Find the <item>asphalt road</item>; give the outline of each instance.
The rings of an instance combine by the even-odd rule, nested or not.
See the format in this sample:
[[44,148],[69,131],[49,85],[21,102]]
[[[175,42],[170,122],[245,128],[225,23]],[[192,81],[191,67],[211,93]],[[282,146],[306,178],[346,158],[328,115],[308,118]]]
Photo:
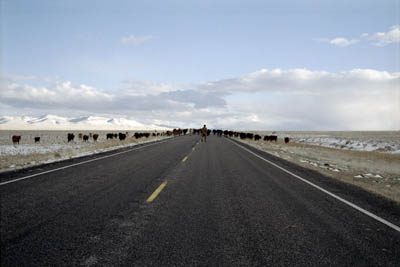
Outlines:
[[0,181],[3,182],[79,163],[73,166],[0,186],[1,202],[1,266],[400,266],[400,232],[365,214],[261,159],[266,159],[395,225],[400,226],[400,207],[396,204],[352,186],[344,184],[249,147],[244,146],[258,157],[224,137],[209,136],[207,143],[199,142],[199,136],[184,136],[122,153],[112,156],[116,152],[58,163],[13,173],[0,174]]

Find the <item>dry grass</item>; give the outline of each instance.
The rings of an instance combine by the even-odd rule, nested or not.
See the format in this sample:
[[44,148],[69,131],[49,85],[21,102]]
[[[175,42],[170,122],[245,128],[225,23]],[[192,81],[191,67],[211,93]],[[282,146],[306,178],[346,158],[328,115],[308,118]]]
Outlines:
[[[301,166],[315,170],[329,177],[348,183],[355,185],[400,203],[400,154],[386,154],[377,152],[373,152],[342,150],[292,142],[286,145],[282,141],[275,143],[261,141],[239,140],[245,143]],[[362,178],[354,178],[358,175],[362,175]],[[382,177],[374,177],[378,175]]]

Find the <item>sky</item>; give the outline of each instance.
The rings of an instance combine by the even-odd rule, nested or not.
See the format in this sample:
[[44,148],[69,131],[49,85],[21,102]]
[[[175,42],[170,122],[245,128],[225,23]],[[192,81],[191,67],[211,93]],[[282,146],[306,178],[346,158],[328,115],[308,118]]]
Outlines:
[[0,0],[0,50],[0,115],[19,115],[36,116],[51,114],[68,117],[93,115],[131,118],[142,123],[168,125],[183,127],[200,127],[205,123],[211,128],[262,130],[400,130],[400,0],[270,1],[190,1],[110,1]]

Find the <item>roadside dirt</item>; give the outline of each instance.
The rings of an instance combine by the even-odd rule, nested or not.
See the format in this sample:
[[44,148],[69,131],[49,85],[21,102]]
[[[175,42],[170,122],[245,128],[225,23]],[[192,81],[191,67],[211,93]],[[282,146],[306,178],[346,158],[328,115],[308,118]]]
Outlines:
[[235,139],[242,142],[301,166],[315,170],[329,177],[364,188],[364,189],[400,203],[400,154],[387,154],[375,152],[344,150],[292,142],[285,144],[282,140],[277,142],[271,142]]

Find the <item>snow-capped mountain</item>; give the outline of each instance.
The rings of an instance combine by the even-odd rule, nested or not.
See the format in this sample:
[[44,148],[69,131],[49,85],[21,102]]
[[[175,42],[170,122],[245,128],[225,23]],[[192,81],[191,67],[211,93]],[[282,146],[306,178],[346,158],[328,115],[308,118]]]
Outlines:
[[85,116],[73,118],[69,118],[53,115],[45,115],[40,117],[20,116],[0,116],[0,130],[165,130],[169,129],[168,127],[155,125],[147,125],[128,118],[120,117]]

